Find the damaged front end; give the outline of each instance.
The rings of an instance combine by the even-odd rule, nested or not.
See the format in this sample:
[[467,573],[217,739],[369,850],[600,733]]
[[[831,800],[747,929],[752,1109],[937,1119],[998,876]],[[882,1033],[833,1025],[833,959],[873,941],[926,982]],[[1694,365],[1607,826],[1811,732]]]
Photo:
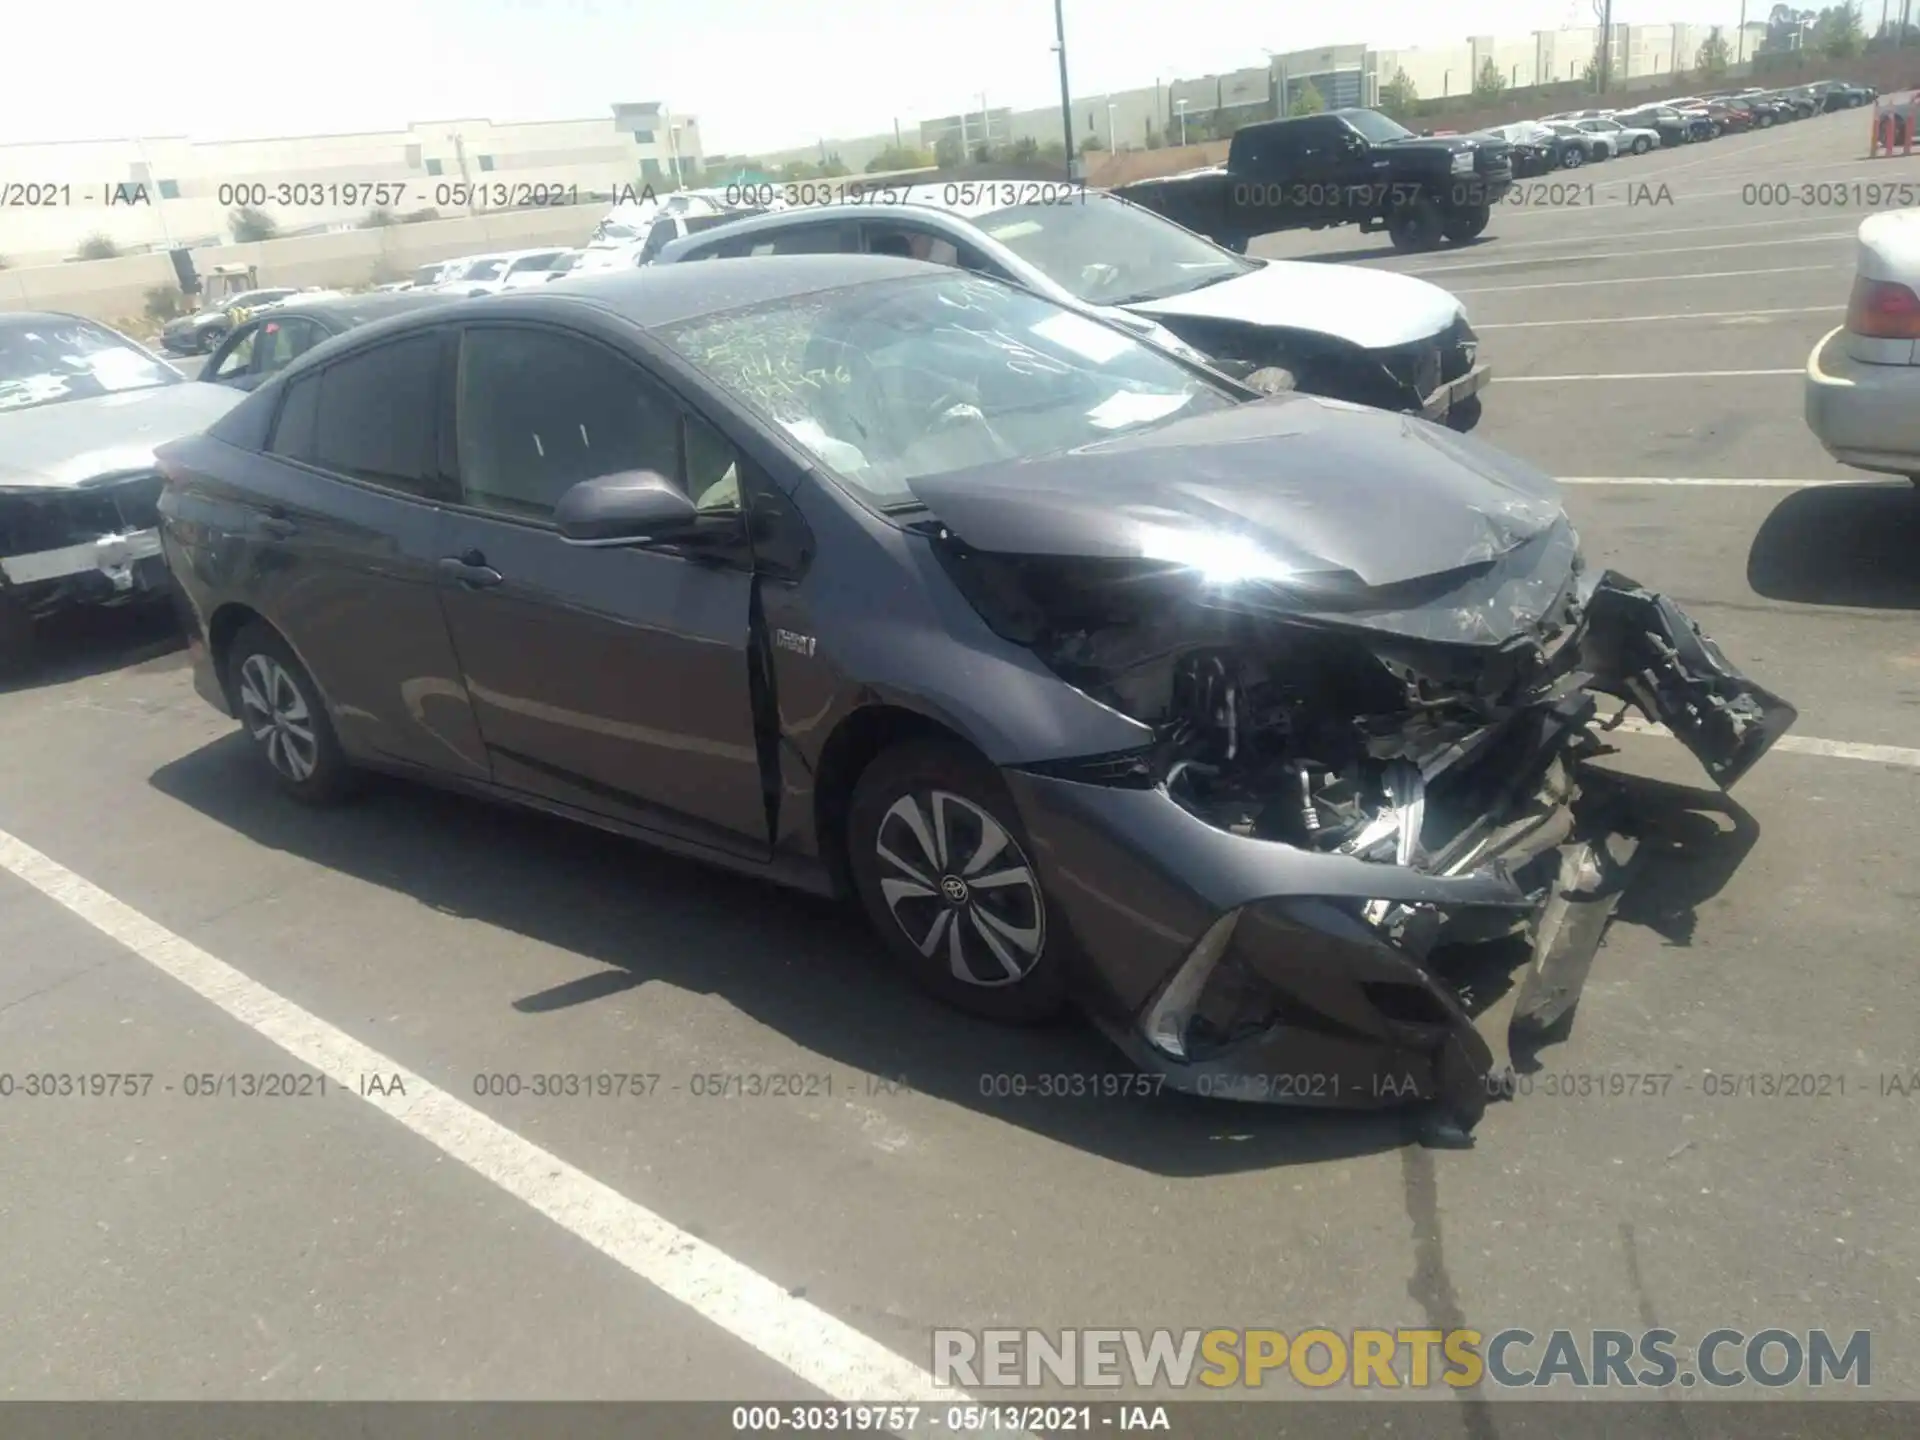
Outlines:
[[[1050,889],[1088,956],[1095,1017],[1131,1057],[1181,1090],[1237,1098],[1351,1107],[1430,1100],[1444,1125],[1463,1135],[1508,1083],[1511,1048],[1535,1043],[1570,1013],[1632,868],[1637,832],[1626,791],[1608,771],[1584,763],[1603,751],[1601,711],[1637,707],[1691,749],[1722,788],[1736,783],[1796,718],[1792,707],[1743,676],[1672,602],[1613,572],[1586,576],[1566,517],[1511,504],[1503,537],[1455,568],[1370,582],[1347,570],[1241,567],[1227,580],[1192,559],[979,551],[942,526],[934,544],[957,585],[1001,638],[1026,646],[1068,684],[1152,728],[1153,743],[1131,753],[1013,767],[1006,776],[1037,840]],[[1490,942],[1529,947],[1525,966],[1497,996],[1479,977]]]

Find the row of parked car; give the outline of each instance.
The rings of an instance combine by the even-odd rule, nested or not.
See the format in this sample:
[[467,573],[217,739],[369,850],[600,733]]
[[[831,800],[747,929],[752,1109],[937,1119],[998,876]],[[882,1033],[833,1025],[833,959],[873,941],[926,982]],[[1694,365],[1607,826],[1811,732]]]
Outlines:
[[1511,144],[1514,174],[1521,177],[1568,169],[1628,154],[1639,155],[1660,147],[1688,144],[1810,117],[1818,113],[1870,104],[1879,94],[1873,87],[1832,80],[1772,91],[1760,86],[1716,91],[1697,97],[1678,97],[1632,109],[1587,109],[1559,113],[1488,130]]

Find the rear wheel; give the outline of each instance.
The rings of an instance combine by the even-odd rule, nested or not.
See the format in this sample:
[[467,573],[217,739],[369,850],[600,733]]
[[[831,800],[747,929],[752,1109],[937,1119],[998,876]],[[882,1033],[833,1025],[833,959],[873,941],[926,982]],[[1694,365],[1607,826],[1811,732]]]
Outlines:
[[350,793],[358,777],[341,750],[317,685],[282,637],[264,624],[254,623],[244,628],[234,641],[227,662],[228,685],[234,709],[279,789],[300,801],[316,805],[334,803]]
[[1774,122],[1774,117],[1769,114],[1761,114],[1756,120],[1757,127],[1763,129],[1771,127]]
[[1054,1016],[1065,1005],[1064,929],[1051,922],[1023,825],[997,772],[973,752],[953,741],[923,739],[884,751],[861,775],[853,793],[847,833],[849,863],[862,904],[887,949],[924,989],[958,1009],[1004,1023],[1034,1023]]
[[1444,234],[1444,218],[1438,206],[1429,196],[1419,196],[1398,207],[1389,218],[1387,226],[1390,240],[1396,250],[1417,251],[1431,249],[1439,244]]
[[1586,158],[1583,150],[1577,146],[1567,148],[1562,158],[1562,167],[1569,169],[1580,168],[1584,163]]

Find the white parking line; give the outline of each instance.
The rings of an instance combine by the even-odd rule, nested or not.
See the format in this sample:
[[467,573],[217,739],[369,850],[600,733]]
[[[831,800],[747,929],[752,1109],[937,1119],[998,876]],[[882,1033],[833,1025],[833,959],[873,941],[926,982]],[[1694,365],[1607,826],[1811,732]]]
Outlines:
[[1719,272],[1695,272],[1671,275],[1590,279],[1505,286],[1449,288],[1454,295],[1503,293],[1613,285],[1640,285],[1787,273],[1831,272],[1850,268],[1844,265],[1812,265],[1808,266],[1777,267]]
[[1807,314],[1841,315],[1844,306],[1830,305],[1719,312],[1677,312],[1661,314],[1625,316],[1584,317],[1514,322],[1476,322],[1473,327],[1479,332],[1497,329],[1518,328],[1548,328],[1572,325],[1663,322],[1689,320],[1744,319],[1758,317]]
[[1471,270],[1479,270],[1519,264],[1564,263],[1594,260],[1628,259],[1675,254],[1712,252],[1750,248],[1773,248],[1787,246],[1856,241],[1857,228],[1804,237],[1795,237],[1720,244],[1645,249],[1632,247],[1622,250],[1553,256],[1519,261],[1493,260],[1457,265],[1438,266],[1403,272],[1422,276]]
[[0,830],[0,865],[138,956],[356,1096],[364,1075],[401,1076],[405,1094],[371,1094],[360,1097],[443,1152],[817,1389],[844,1402],[932,1403],[967,1398],[956,1389],[937,1386],[931,1373],[576,1168],[184,939],[10,834]]
[[1880,483],[1869,477],[1830,479],[1722,478],[1714,477],[1563,477],[1555,477],[1558,483],[1564,485],[1766,488],[1794,489],[1827,486],[1873,484]]
[[[1915,768],[1920,768],[1920,749],[1898,746],[1839,741],[1788,734],[1775,741],[1773,752],[1801,754]],[[1629,715],[1614,728],[1627,732],[1670,739],[1675,738],[1665,726]]]
[[1647,372],[1600,374],[1534,375],[1504,375],[1499,378],[1499,384],[1578,382],[1593,381],[1623,381],[1784,376],[1800,376],[1805,374],[1804,366],[1787,369],[1698,370],[1676,372]]

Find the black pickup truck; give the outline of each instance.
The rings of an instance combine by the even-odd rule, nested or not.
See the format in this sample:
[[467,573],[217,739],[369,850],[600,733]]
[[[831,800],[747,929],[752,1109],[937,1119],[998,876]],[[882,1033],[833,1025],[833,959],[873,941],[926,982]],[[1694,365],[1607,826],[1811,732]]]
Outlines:
[[1358,224],[1364,233],[1385,229],[1397,249],[1417,250],[1478,237],[1513,178],[1509,143],[1487,135],[1418,136],[1375,110],[1343,109],[1314,115],[1254,123],[1234,132],[1226,165],[1118,186],[1114,192],[1241,253],[1253,237],[1284,230]]

